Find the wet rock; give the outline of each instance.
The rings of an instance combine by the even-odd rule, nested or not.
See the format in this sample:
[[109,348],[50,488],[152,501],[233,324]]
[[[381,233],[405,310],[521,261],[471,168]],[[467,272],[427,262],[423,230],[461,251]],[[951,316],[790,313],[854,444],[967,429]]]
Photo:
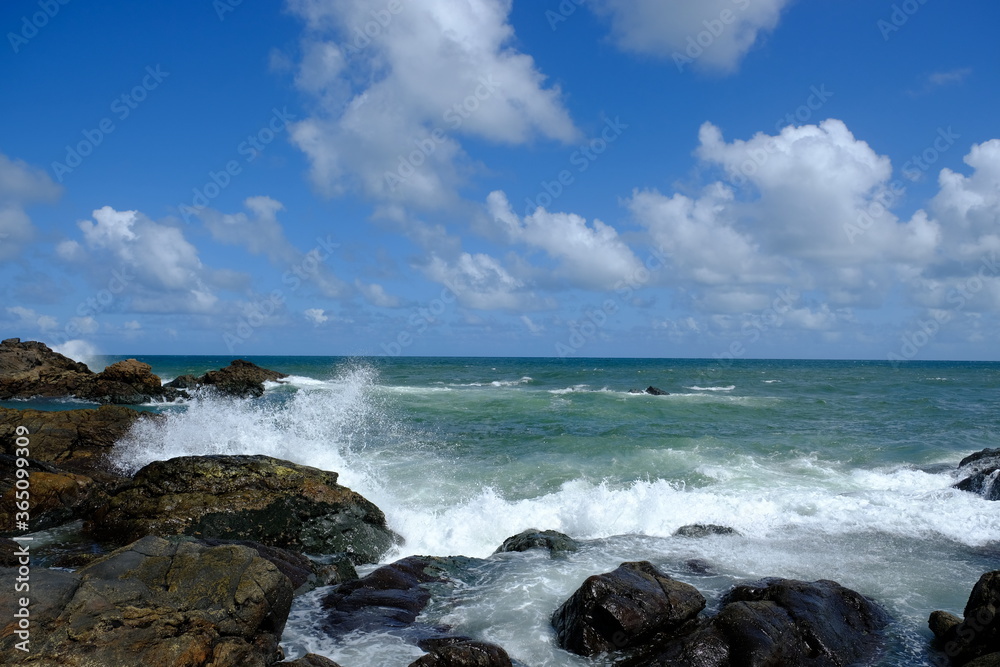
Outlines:
[[1000,449],[984,449],[963,459],[959,465],[959,469],[966,477],[954,485],[953,488],[977,494],[988,500],[995,501],[1000,500]]
[[189,456],[154,462],[138,471],[129,487],[112,497],[109,502],[95,513],[95,533],[102,539],[131,541],[146,535],[190,535],[196,537],[255,541],[267,545],[318,554],[345,553],[356,563],[376,563],[399,539],[387,526],[382,510],[356,492],[337,484],[338,474],[265,456]]
[[[291,604],[291,583],[275,566],[246,547],[231,545],[211,548],[191,542],[173,542],[149,536],[73,573],[42,569],[32,570],[31,620],[34,625],[30,654],[23,654],[13,648],[18,639],[10,623],[0,631],[0,649],[6,657],[19,661],[8,664],[97,666],[118,665],[169,665],[177,667],[211,665],[269,666],[281,659],[278,644]],[[6,619],[13,618],[12,596],[1,596],[0,611]]]
[[408,667],[513,667],[511,659],[502,648],[493,644],[473,640],[463,637],[456,637],[420,642],[420,647],[429,653],[411,663]]
[[217,371],[210,371],[197,380],[200,384],[212,387],[223,394],[240,397],[261,397],[264,393],[264,381],[277,381],[289,376],[282,373],[262,368],[246,360],[236,359],[228,366]]
[[628,393],[637,394],[647,394],[651,395],[660,396],[669,395],[669,392],[663,390],[654,386],[649,386],[644,390],[634,389],[630,389]]
[[674,537],[702,538],[713,535],[741,535],[738,531],[730,527],[713,524],[689,524],[681,527],[674,532]]
[[785,579],[766,579],[751,584],[736,586],[722,599],[723,607],[717,615],[699,623],[690,632],[642,647],[637,653],[620,663],[620,667],[638,667],[646,665],[697,667],[768,667],[776,665],[795,665],[817,667],[840,667],[845,665],[868,664],[881,648],[883,631],[889,620],[885,612],[865,597],[832,581],[805,582]]
[[288,667],[340,667],[340,665],[329,659],[319,655],[310,653],[295,660],[286,662],[279,663],[279,665],[284,665]]
[[990,654],[1000,653],[1000,570],[984,573],[973,588],[966,605],[962,619],[940,611],[932,613],[929,622],[930,629],[935,635],[936,645],[951,659],[951,663],[956,666],[970,664],[977,660],[982,660],[984,664],[992,664]]
[[707,576],[715,575],[716,573],[712,565],[706,560],[695,558],[685,560],[683,564],[686,571],[692,574]]
[[133,359],[128,359],[111,365],[95,376],[75,394],[81,398],[104,404],[119,404],[132,405],[146,403],[154,399],[175,398],[177,392],[167,392],[161,384],[160,378],[152,373],[150,365]]
[[160,417],[119,406],[102,406],[102,408],[61,411],[20,410],[0,408],[0,453],[15,456],[18,437],[27,431],[30,458],[57,466],[61,471],[84,475],[107,486],[119,485],[126,480],[111,464],[108,456],[116,442],[127,434],[139,419],[156,419]]
[[269,546],[256,542],[244,540],[225,540],[206,538],[197,541],[207,546],[239,545],[253,549],[262,557],[274,564],[291,582],[296,596],[322,586],[334,585],[357,579],[358,576],[353,564],[346,556],[330,564],[321,564],[298,552]]
[[675,630],[696,617],[706,604],[705,598],[692,586],[675,580],[662,573],[647,561],[622,563],[614,572],[589,577],[577,591],[557,609],[552,618],[558,646],[584,657],[640,645],[658,632]]
[[[90,477],[61,471],[50,465],[28,459],[26,465],[28,489],[20,490],[16,487],[14,474],[0,478],[0,536],[13,536],[50,528],[81,518],[88,518],[97,505],[108,497]],[[16,469],[17,456],[0,455],[0,468],[12,471]],[[24,510],[30,518],[25,528],[18,529],[17,514]]]
[[175,389],[195,389],[201,384],[197,378],[193,375],[187,374],[186,375],[182,375],[167,383],[163,386]]
[[532,549],[548,549],[553,556],[563,552],[577,551],[578,543],[568,536],[560,532],[548,530],[542,532],[535,529],[530,529],[506,539],[503,543],[494,553],[513,552],[522,552]]
[[42,343],[33,341],[21,342],[20,338],[11,338],[0,342],[0,400],[18,398],[74,396],[93,379],[94,373],[84,364],[73,360],[53,351]]

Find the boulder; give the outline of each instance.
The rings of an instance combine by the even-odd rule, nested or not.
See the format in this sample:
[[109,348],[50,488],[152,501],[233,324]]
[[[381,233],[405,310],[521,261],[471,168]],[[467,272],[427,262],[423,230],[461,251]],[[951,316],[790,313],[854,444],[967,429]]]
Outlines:
[[535,529],[530,529],[506,539],[503,543],[494,553],[513,552],[522,552],[532,549],[547,549],[554,556],[560,553],[578,550],[578,543],[568,536],[560,532],[548,530],[542,532]]
[[952,487],[954,488],[976,494],[992,501],[1000,500],[1000,457],[1000,449],[984,449],[963,459],[959,464],[959,472],[966,476]]
[[992,664],[990,654],[1000,653],[1000,570],[983,573],[973,588],[966,605],[962,619],[945,612],[934,612],[929,619],[930,630],[934,633],[937,646],[942,649],[953,665],[971,665],[974,661],[981,660],[985,664]]
[[628,393],[637,394],[647,394],[651,395],[660,396],[669,395],[669,392],[663,390],[654,386],[649,386],[644,390],[634,389],[630,389]]
[[[99,503],[107,497],[93,479],[85,476],[61,471],[50,465],[29,459],[25,468],[28,472],[27,481],[29,485],[19,498],[14,474],[0,477],[0,536],[13,536],[50,528],[81,518],[87,518]],[[12,471],[16,469],[16,456],[0,455],[0,468]],[[23,506],[29,517],[24,528],[18,528],[17,517]]]
[[196,389],[201,383],[194,375],[186,374],[177,377],[171,381],[164,384],[165,387],[177,389]]
[[[230,665],[261,667],[275,664],[280,658],[279,640],[293,599],[290,582],[276,567],[249,548],[236,545],[209,547],[190,542],[171,542],[151,535],[73,573],[35,568],[31,574],[31,621],[33,628],[29,654],[13,648],[18,639],[13,622],[0,629],[0,649],[10,664],[94,667],[112,665],[169,665],[173,666]],[[13,618],[13,596],[0,596],[0,613],[5,620]]]
[[197,537],[256,541],[266,545],[319,554],[345,553],[356,563],[376,563],[399,539],[387,526],[381,510],[356,492],[337,484],[338,474],[265,456],[189,456],[154,462],[139,470],[129,485],[95,513],[95,534],[102,539],[131,541],[146,535],[188,535]]
[[613,572],[589,577],[577,591],[554,612],[551,622],[556,631],[557,644],[568,651],[585,656],[637,646],[650,639],[659,632],[676,630],[696,617],[705,606],[706,600],[693,586],[677,581],[662,573],[647,561],[623,563]]
[[18,338],[11,338],[0,342],[0,401],[13,398],[52,397],[73,396],[90,382],[94,374],[85,364],[75,361],[53,351],[42,343],[33,341],[23,342]]
[[690,524],[681,527],[674,532],[674,537],[702,538],[713,535],[741,535],[738,531],[730,527],[713,524]]
[[62,471],[84,475],[104,484],[119,484],[126,479],[109,464],[108,455],[117,441],[126,435],[138,420],[163,418],[147,413],[141,413],[126,407],[114,406],[102,406],[101,408],[63,411],[15,410],[0,407],[0,453],[15,455],[17,437],[27,429],[30,458],[55,465]]
[[359,578],[353,564],[347,557],[343,557],[329,564],[321,564],[300,553],[245,540],[223,540],[208,538],[196,541],[207,546],[239,545],[253,549],[262,557],[274,564],[291,582],[296,596],[322,586],[332,586]]
[[341,667],[337,663],[323,656],[310,653],[295,660],[279,663],[279,665],[284,665],[287,667]]
[[721,601],[723,606],[717,615],[701,622],[690,632],[645,646],[628,659],[620,663],[621,667],[652,665],[695,667],[769,667],[775,665],[795,665],[813,667],[840,667],[844,665],[869,664],[881,648],[883,631],[889,620],[886,612],[865,597],[832,581],[805,582],[785,579],[766,579],[751,584],[735,586]]
[[443,628],[413,627],[417,617],[431,599],[429,584],[446,581],[451,573],[462,568],[471,559],[412,556],[378,568],[363,578],[340,585],[322,599],[322,608],[328,612],[321,626],[333,637],[340,637],[356,631],[378,632],[408,629],[411,637],[417,640],[440,636],[444,632]]
[[262,368],[246,360],[236,359],[228,366],[217,371],[210,371],[197,380],[200,384],[210,386],[219,392],[228,395],[240,397],[259,397],[264,394],[264,381],[276,381],[288,377],[285,374]]
[[429,652],[410,664],[409,667],[513,667],[512,661],[506,652],[500,647],[493,644],[473,640],[466,637],[450,637],[419,642],[419,647]]
[[154,399],[177,398],[176,390],[165,391],[158,376],[153,374],[150,365],[133,359],[128,359],[108,366],[77,392],[77,397],[103,404],[144,404]]

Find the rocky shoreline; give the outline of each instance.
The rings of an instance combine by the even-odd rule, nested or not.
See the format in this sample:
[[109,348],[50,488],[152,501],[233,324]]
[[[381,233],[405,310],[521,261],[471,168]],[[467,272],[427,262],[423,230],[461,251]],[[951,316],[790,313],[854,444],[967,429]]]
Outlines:
[[[127,477],[111,464],[110,451],[139,421],[170,418],[117,405],[176,400],[202,390],[249,398],[263,394],[263,382],[285,377],[238,359],[225,369],[162,384],[146,364],[128,359],[97,373],[36,343],[9,339],[0,344],[0,398],[71,396],[106,404],[99,408],[54,412],[0,408],[0,461],[10,473],[0,478],[0,579],[10,583],[31,570],[24,601],[6,592],[0,599],[0,648],[9,664],[40,665],[336,665],[326,658],[312,654],[284,664],[279,644],[294,597],[325,585],[323,631],[332,639],[356,632],[392,632],[427,652],[410,667],[484,667],[517,665],[502,648],[419,620],[441,585],[458,580],[480,561],[471,558],[414,556],[381,566],[360,578],[354,566],[379,563],[403,539],[391,531],[381,510],[359,494],[338,484],[338,474],[265,456],[188,456],[154,462]],[[811,582],[775,578],[739,583],[711,604],[697,588],[666,575],[650,562],[637,560],[589,577],[551,614],[553,643],[579,656],[600,656],[619,667],[670,665],[695,667],[870,664],[884,649],[888,614],[878,603],[829,579]],[[929,614],[937,665],[1000,666],[1000,571],[984,573],[971,593],[962,618],[939,610]],[[959,489],[993,500],[1000,498],[1000,449],[979,452],[961,460]],[[20,487],[12,471],[26,469],[31,531],[70,526],[81,538],[72,548],[33,547],[16,528]],[[580,548],[572,536],[532,528],[503,542],[496,553],[510,554],[541,549],[558,559]],[[726,526],[696,525],[678,529],[677,540],[735,534]],[[30,652],[17,649],[28,636]]]

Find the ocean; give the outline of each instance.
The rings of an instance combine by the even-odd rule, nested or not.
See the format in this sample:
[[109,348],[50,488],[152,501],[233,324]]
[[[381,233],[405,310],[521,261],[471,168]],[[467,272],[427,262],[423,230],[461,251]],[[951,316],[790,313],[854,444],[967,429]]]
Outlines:
[[[892,616],[887,651],[876,665],[908,667],[940,664],[928,651],[927,617],[936,608],[960,614],[980,574],[1000,567],[1000,505],[954,489],[959,459],[999,443],[1000,363],[800,361],[601,359],[247,357],[259,365],[292,375],[288,384],[271,385],[262,399],[243,401],[212,399],[164,409],[172,414],[165,427],[150,425],[116,448],[116,461],[130,471],[157,459],[200,454],[265,454],[341,473],[340,481],[376,503],[405,542],[385,562],[413,554],[482,558],[461,579],[440,590],[422,618],[504,647],[514,658],[531,667],[596,665],[556,648],[548,617],[590,575],[612,570],[624,561],[649,560],[671,576],[697,586],[712,604],[734,583],[773,575],[808,580],[833,579],[880,602]],[[282,644],[289,658],[312,650],[347,666],[406,666],[423,652],[391,635],[363,635],[336,642],[315,629],[323,589],[297,599]],[[490,556],[505,538],[530,528],[559,530],[582,542],[581,550],[555,560],[543,551]],[[226,366],[231,358],[140,356],[164,379]],[[740,533],[699,538],[673,537],[679,527],[694,523],[721,524]],[[628,393],[652,385],[670,393],[666,396]],[[685,563],[699,559],[709,571],[697,574]]]

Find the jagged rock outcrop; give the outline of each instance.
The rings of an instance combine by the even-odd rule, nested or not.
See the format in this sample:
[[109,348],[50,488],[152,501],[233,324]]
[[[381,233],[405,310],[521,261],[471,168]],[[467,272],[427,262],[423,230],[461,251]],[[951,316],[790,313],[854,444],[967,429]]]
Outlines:
[[33,341],[22,342],[18,337],[0,341],[0,400],[17,398],[74,396],[91,381],[94,375],[87,366],[53,351],[42,343]]
[[199,378],[198,383],[204,386],[209,386],[223,394],[240,397],[258,397],[264,395],[264,381],[277,381],[287,377],[285,374],[262,368],[246,360],[236,359],[228,366],[217,371],[210,371]]
[[346,553],[356,563],[376,563],[400,539],[387,527],[384,514],[379,508],[356,492],[337,484],[338,474],[265,456],[187,456],[151,463],[138,471],[129,487],[114,496],[95,515],[95,534],[102,539],[131,541],[146,535],[168,535],[183,534],[198,537],[255,541],[266,545],[322,554]]
[[[278,644],[292,601],[292,584],[275,566],[249,548],[236,545],[209,547],[192,542],[171,542],[151,535],[73,573],[35,568],[31,574],[31,642],[28,654],[15,649],[14,596],[0,596],[0,614],[6,625],[0,629],[0,648],[8,664],[104,667],[111,665],[170,665],[174,667],[200,667],[204,665],[239,665],[243,667],[267,667],[281,659]],[[5,581],[12,571],[0,570]]]

